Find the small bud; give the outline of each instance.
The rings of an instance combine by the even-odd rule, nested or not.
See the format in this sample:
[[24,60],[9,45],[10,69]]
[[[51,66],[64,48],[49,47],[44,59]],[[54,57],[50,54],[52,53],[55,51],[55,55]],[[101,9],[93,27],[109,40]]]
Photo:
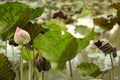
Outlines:
[[17,28],[15,32],[14,39],[15,43],[18,43],[16,44],[21,45],[29,43],[31,39],[30,40],[30,36],[28,32],[18,27]]
[[39,18],[37,21],[38,24],[40,24],[44,23],[43,19]]

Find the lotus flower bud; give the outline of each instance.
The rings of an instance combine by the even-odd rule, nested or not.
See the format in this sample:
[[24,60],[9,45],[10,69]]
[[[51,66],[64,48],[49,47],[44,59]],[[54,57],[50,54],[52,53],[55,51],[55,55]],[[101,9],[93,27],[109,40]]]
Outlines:
[[44,23],[43,19],[39,18],[37,21],[38,24],[40,24]]
[[21,45],[29,43],[31,39],[29,33],[26,31],[18,27],[17,28],[14,35],[14,39],[15,43],[18,43],[16,44]]

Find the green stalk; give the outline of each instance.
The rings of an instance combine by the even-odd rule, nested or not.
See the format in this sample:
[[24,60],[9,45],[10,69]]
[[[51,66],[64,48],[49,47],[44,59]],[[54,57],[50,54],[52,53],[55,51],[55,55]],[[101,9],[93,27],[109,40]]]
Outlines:
[[[39,79],[38,75],[39,77],[38,73],[39,74],[37,70],[34,66],[33,63],[32,65],[35,75],[36,80],[40,80]],[[35,57],[36,52],[34,48],[33,51],[33,56]],[[29,54],[29,56],[30,56],[30,55]]]
[[23,80],[23,54],[22,53],[23,47],[21,48],[20,59],[20,80]]
[[32,72],[32,67],[30,59],[28,62],[29,64],[29,71],[28,80],[31,80]]
[[13,56],[12,54],[13,60],[13,67],[15,67],[14,64],[14,48],[15,47],[11,46],[12,50],[12,52]]
[[7,41],[5,41],[5,47],[6,45],[5,52],[6,57],[7,55]]
[[28,76],[28,80],[31,80],[32,72],[32,65],[30,53],[30,51],[26,46],[27,53],[29,57],[28,56],[29,60],[28,58],[29,70],[29,71],[28,74],[29,72]]
[[73,75],[72,70],[71,61],[69,59],[68,63],[69,61],[69,65],[70,75],[70,80],[73,80]]
[[[39,80],[37,71],[33,64],[32,64],[31,60],[32,60],[30,55],[29,52],[28,48],[26,47],[25,47],[29,57],[29,59],[31,63],[30,67],[31,65],[31,68],[33,68],[35,74],[35,78],[37,79],[34,80]],[[35,54],[35,50],[33,50],[34,55]],[[31,72],[30,70],[29,72]],[[30,76],[30,75],[29,74],[29,76]]]
[[111,80],[114,80],[114,65],[113,60],[111,52],[110,54],[111,63],[112,69]]
[[44,80],[44,71],[41,72],[42,75],[41,80]]
[[[38,74],[37,70],[32,63],[31,61],[31,65],[30,65],[32,70],[32,67],[35,75],[35,80],[39,80]],[[32,60],[30,54],[28,54],[30,61]],[[27,53],[29,53],[29,51],[27,47],[26,48]],[[35,49],[33,51],[34,54],[36,54]],[[34,56],[35,58],[35,55]]]
[[34,67],[33,67],[35,74],[35,80],[39,80],[37,69]]

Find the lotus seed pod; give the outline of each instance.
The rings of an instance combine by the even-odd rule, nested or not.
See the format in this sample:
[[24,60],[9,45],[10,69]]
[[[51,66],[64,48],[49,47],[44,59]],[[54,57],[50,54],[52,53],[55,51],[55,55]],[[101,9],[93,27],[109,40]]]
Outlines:
[[43,57],[38,54],[37,54],[34,59],[34,65],[38,70],[39,72],[44,71],[49,71],[47,70],[51,69],[51,63]]

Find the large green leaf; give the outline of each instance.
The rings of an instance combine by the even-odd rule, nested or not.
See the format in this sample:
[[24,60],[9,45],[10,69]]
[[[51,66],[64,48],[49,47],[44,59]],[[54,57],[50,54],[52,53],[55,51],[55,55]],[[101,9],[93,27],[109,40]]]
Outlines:
[[71,35],[68,33],[67,33],[63,35],[62,34],[60,31],[49,31],[45,33],[45,34],[37,36],[34,41],[34,45],[33,43],[34,47],[36,47],[40,52],[40,54],[41,52],[43,56],[47,59],[51,61],[57,62],[59,59],[60,55],[64,52],[66,44],[67,44],[72,37],[72,35]]
[[102,74],[102,70],[101,72],[100,69],[97,65],[93,63],[84,62],[82,63],[81,64],[76,67],[78,67],[80,71],[83,76],[89,76],[96,77],[101,74]]
[[15,72],[11,69],[12,66],[8,60],[8,59],[4,54],[0,54],[0,80],[14,80],[15,76]]
[[23,3],[17,2],[7,2],[3,4],[0,4],[0,17],[1,15],[0,20],[0,38],[1,36],[3,40],[4,40],[8,39],[12,37],[17,26],[21,27],[21,28],[25,26],[29,21],[35,18],[40,16],[42,14],[43,10],[43,8],[35,8],[37,9],[29,8],[31,7]]
[[60,57],[59,58],[58,64],[57,68],[60,69],[64,69],[65,67],[65,63],[69,60],[70,60],[76,56],[77,52],[78,44],[77,43],[77,39],[73,37],[72,37],[67,44],[68,45],[64,45],[66,46],[64,51]]
[[70,60],[75,57],[77,53],[79,53],[80,50],[84,48],[88,45],[89,45],[89,41],[93,39],[94,37],[94,30],[93,30],[84,38],[79,38],[81,39],[73,37],[71,34],[66,32],[63,36],[61,32],[62,31],[57,30],[59,31],[49,31],[42,35],[37,36],[34,41],[34,47],[38,49],[40,53],[42,53],[43,56],[47,59],[54,62],[57,62],[58,64],[57,68],[59,69],[63,69],[65,67],[65,63],[69,60]]

